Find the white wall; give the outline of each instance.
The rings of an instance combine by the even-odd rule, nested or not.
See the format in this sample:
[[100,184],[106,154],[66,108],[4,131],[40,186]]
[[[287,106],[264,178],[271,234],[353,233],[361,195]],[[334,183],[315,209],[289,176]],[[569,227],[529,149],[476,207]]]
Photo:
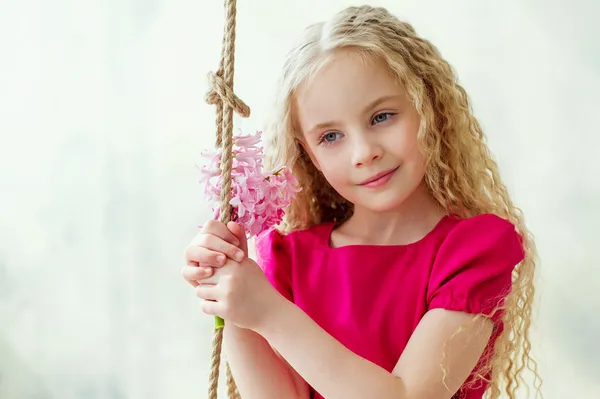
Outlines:
[[[206,397],[212,319],[201,314],[192,290],[181,280],[182,250],[209,212],[201,200],[195,164],[202,149],[213,146],[213,108],[203,103],[207,72],[216,69],[221,44],[222,1],[179,0],[45,1],[2,1],[0,20],[0,398],[108,398],[147,399]],[[528,1],[480,2],[405,1],[376,1],[414,24],[418,31],[433,41],[456,68],[470,95],[514,197],[526,212],[528,223],[536,235],[542,259],[533,340],[545,382],[545,398],[599,398],[600,353],[596,340],[600,336],[599,257],[594,233],[600,225],[599,100],[600,84],[599,6],[595,2]],[[252,108],[252,118],[238,125],[247,129],[260,128],[284,52],[303,26],[352,3],[340,0],[258,1],[239,0],[236,91]]]

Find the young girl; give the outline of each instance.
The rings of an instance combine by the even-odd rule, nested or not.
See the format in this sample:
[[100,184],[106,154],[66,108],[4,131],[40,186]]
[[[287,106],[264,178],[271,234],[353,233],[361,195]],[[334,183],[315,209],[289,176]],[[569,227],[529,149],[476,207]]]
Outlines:
[[471,112],[467,96],[450,67],[432,44],[416,35],[414,29],[378,7],[348,7],[327,22],[310,26],[286,61],[269,133],[272,164],[289,164],[302,187],[279,229],[266,232],[257,239],[257,261],[248,258],[245,235],[236,223],[208,222],[186,251],[185,279],[195,286],[205,313],[225,318],[224,349],[242,398],[436,399],[497,397],[504,391],[513,399],[527,367],[537,376],[528,338],[533,298],[534,247],[519,210],[513,205],[486,144],[481,128]]

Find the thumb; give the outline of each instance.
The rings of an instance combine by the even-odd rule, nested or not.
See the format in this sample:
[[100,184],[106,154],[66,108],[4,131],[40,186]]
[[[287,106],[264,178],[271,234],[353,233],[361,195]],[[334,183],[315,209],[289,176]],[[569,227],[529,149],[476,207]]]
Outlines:
[[234,222],[231,221],[227,223],[227,226],[231,233],[234,234],[239,241],[240,243],[239,248],[244,252],[246,256],[248,256],[248,252],[246,235],[244,230],[243,227],[238,224]]

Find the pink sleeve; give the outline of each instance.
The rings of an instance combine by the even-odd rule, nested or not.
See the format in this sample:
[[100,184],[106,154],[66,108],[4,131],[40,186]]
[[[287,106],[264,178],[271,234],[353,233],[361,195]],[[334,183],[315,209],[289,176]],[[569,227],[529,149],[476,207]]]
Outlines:
[[[449,234],[440,248],[434,263],[428,289],[428,309],[441,308],[469,313],[490,315],[497,305],[501,305],[511,288],[511,277],[514,267],[524,259],[521,237],[510,222],[494,215],[479,215],[460,222]],[[494,320],[499,320],[502,313],[498,312],[494,315]]]
[[256,237],[256,246],[257,262],[271,284],[278,292],[289,300],[293,302],[293,298],[291,280],[291,263],[289,257],[289,249],[285,242],[285,238],[276,229],[270,229]]

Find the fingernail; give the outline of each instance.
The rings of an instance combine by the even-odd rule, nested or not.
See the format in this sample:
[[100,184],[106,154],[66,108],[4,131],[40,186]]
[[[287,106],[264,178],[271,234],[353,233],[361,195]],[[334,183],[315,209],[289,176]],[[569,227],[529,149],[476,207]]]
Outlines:
[[225,256],[223,255],[218,255],[217,258],[217,262],[220,264],[224,263],[225,259]]
[[235,260],[239,262],[243,260],[244,256],[244,253],[241,251],[237,251],[235,254]]

